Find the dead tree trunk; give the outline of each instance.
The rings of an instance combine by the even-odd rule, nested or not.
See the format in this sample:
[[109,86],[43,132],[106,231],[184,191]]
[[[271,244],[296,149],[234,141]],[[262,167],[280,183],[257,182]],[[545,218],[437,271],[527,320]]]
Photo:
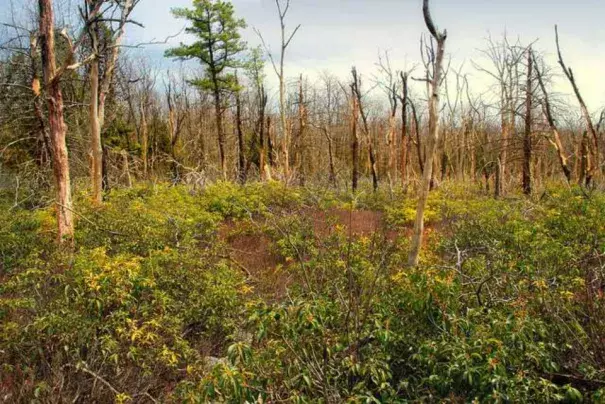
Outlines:
[[408,115],[407,111],[408,99],[408,73],[401,72],[402,88],[403,91],[401,99],[402,105],[402,118],[401,141],[400,171],[402,185],[404,189],[407,187],[408,181],[408,172],[407,170],[408,154],[410,139],[408,135]]
[[304,140],[307,122],[307,112],[305,102],[303,84],[303,77],[301,74],[299,81],[298,113],[299,126],[296,143],[296,164],[301,186],[304,186],[305,182],[306,169],[305,164],[305,138]]
[[272,133],[272,129],[273,129],[271,117],[269,117],[271,116],[267,117],[267,139],[268,151],[269,167],[271,168],[275,167],[276,163],[275,158],[275,154],[273,138]]
[[373,191],[376,192],[378,191],[379,183],[376,154],[374,148],[374,142],[368,127],[367,120],[363,111],[360,106],[361,115],[364,125],[364,130],[368,144],[368,149],[372,179],[372,183]]
[[[129,17],[138,0],[126,0],[116,5],[121,9],[120,15],[117,19],[118,28],[114,31],[108,26],[97,21],[96,14],[105,1],[99,0],[89,3],[89,7],[85,16],[93,54],[92,55],[89,81],[91,86],[89,116],[91,141],[92,167],[91,175],[92,185],[92,197],[95,204],[102,204],[103,182],[107,183],[107,175],[103,171],[104,157],[102,137],[102,131],[105,124],[105,104],[112,85],[113,75],[117,64],[120,48],[125,32],[126,25],[129,21]],[[101,58],[100,35],[102,28],[107,28],[108,34],[105,35],[107,43],[104,50],[107,54],[106,58]],[[104,68],[103,77],[100,76],[100,67],[102,63]]]
[[[511,136],[510,130],[514,127],[514,114],[512,122],[510,121],[509,110],[512,106],[511,96],[506,93],[503,89],[502,94],[502,99],[504,103],[501,113],[501,122],[502,132],[500,150],[497,160],[497,164],[495,176],[494,193],[494,197],[498,198],[504,195],[504,183],[506,179],[506,166],[508,155],[509,140]],[[511,93],[513,88],[508,88]]]
[[396,136],[396,119],[398,104],[397,90],[394,83],[394,85],[391,91],[391,109],[389,117],[387,137],[388,157],[388,168],[387,173],[391,194],[393,191],[394,183],[396,179],[397,173],[396,161],[397,157]]
[[287,36],[286,29],[285,20],[290,7],[290,0],[286,0],[283,6],[280,0],[275,0],[278,12],[280,23],[281,45],[281,50],[279,64],[278,66],[259,31],[256,31],[260,38],[270,59],[275,72],[279,80],[279,106],[282,140],[282,152],[284,181],[288,183],[290,175],[290,159],[289,155],[290,139],[290,133],[287,120],[286,107],[286,98],[285,65],[285,54],[291,42],[301,26],[299,25]]
[[533,71],[533,62],[531,46],[528,50],[527,67],[526,101],[525,128],[523,148],[523,168],[522,181],[523,191],[525,195],[531,195],[532,190],[531,177],[532,142],[532,119],[533,97],[533,89],[532,91],[533,83],[532,77]]
[[143,174],[145,179],[147,179],[148,173],[148,161],[149,139],[149,135],[147,117],[147,105],[146,96],[143,96],[140,107],[141,121],[141,157],[143,165]]
[[[99,118],[99,104],[98,100],[99,96],[99,63],[95,60],[91,65],[89,75],[90,87],[89,118],[91,142],[91,147],[92,165],[91,169],[92,185],[92,201],[97,205],[102,203],[102,186],[103,176],[102,163],[103,155],[101,135],[101,126]],[[93,39],[93,49],[98,48],[96,32],[92,37]]]
[[408,258],[408,265],[415,268],[419,262],[419,255],[422,245],[424,230],[424,213],[427,203],[431,180],[433,172],[433,163],[435,155],[435,151],[439,138],[439,111],[440,89],[443,73],[443,62],[447,35],[447,31],[439,32],[434,23],[431,16],[429,6],[429,0],[423,0],[423,11],[425,22],[429,31],[437,43],[437,50],[435,55],[430,83],[431,90],[429,102],[429,135],[427,141],[427,153],[422,180],[419,191],[419,198],[413,235],[410,252]]
[[39,27],[41,44],[42,62],[48,107],[50,136],[52,149],[53,168],[56,188],[56,207],[58,230],[58,240],[61,245],[73,245],[74,231],[73,206],[70,179],[70,173],[66,140],[66,133],[67,129],[64,119],[64,105],[60,82],[61,76],[57,69],[55,50],[55,35],[54,16],[52,0],[39,0]]
[[563,70],[565,75],[571,84],[577,99],[580,105],[581,111],[586,124],[586,129],[591,141],[591,152],[594,162],[594,167],[589,164],[585,167],[587,171],[585,181],[587,187],[591,181],[594,174],[600,173],[601,167],[599,145],[597,132],[593,124],[592,119],[582,96],[577,85],[572,69],[567,67],[564,62],[560,48],[558,32],[557,26],[555,25],[556,44],[559,64]]
[[179,143],[184,121],[187,116],[183,112],[182,98],[187,98],[187,94],[184,95],[178,91],[177,85],[172,83],[172,79],[170,76],[167,87],[168,122],[168,126],[170,141],[170,151],[171,165],[173,180],[175,184],[180,182],[181,178],[179,156]]
[[361,82],[359,77],[355,68],[352,69],[353,80],[353,97],[357,99],[356,105],[357,105],[358,116],[362,118],[363,130],[368,146],[368,155],[370,163],[370,167],[372,178],[372,183],[374,192],[378,191],[378,178],[376,158],[374,148],[374,143],[369,128],[367,116],[363,107],[361,91]]
[[49,162],[52,154],[51,143],[45,121],[43,110],[43,101],[41,95],[41,81],[39,75],[39,61],[38,52],[39,38],[34,34],[32,34],[30,40],[31,80],[31,86],[33,94],[33,108],[37,123],[37,132],[36,136],[37,140],[36,154],[36,161],[39,167],[45,167]]
[[554,120],[548,95],[541,72],[537,65],[535,56],[532,54],[533,66],[534,64],[537,79],[543,96],[543,102],[542,104],[545,115],[550,128],[553,134],[552,139],[549,138],[549,142],[553,145],[557,154],[560,166],[568,183],[571,182],[571,172],[568,166],[568,161],[557,126]]
[[236,102],[236,125],[238,141],[238,179],[241,184],[245,184],[247,180],[246,165],[245,147],[244,136],[242,125],[242,112],[241,97],[240,92],[238,89],[235,94]]
[[122,159],[122,175],[125,179],[125,185],[129,188],[133,187],[132,186],[132,180],[130,172],[129,161],[129,156],[127,151],[122,149],[121,153]]
[[221,97],[221,92],[218,81],[218,77],[213,72],[213,86],[215,114],[216,126],[219,151],[219,156],[222,179],[226,181],[228,177],[226,157],[226,142],[223,121],[223,109]]
[[265,91],[264,86],[261,85],[259,91],[259,140],[260,144],[259,157],[259,163],[260,177],[262,181],[271,180],[271,167],[267,165],[268,142],[267,140],[269,136],[265,129],[265,121],[266,107],[268,102],[268,98]]
[[322,127],[322,131],[327,140],[328,144],[329,169],[329,181],[332,187],[336,188],[337,184],[336,183],[336,175],[334,159],[334,150],[333,139],[329,131],[328,125],[327,124]]
[[424,159],[422,149],[422,144],[420,134],[420,125],[419,120],[415,106],[415,105],[410,98],[409,102],[412,112],[414,127],[415,135],[415,143],[420,172],[422,175],[424,172]]
[[580,148],[581,157],[580,172],[579,181],[580,185],[585,184],[583,185],[589,186],[591,183],[591,174],[590,176],[591,165],[588,136],[586,131],[583,132]]
[[352,188],[353,192],[357,191],[359,178],[359,168],[360,164],[359,159],[359,143],[358,124],[359,114],[358,101],[355,92],[355,84],[351,83],[351,133],[352,165]]

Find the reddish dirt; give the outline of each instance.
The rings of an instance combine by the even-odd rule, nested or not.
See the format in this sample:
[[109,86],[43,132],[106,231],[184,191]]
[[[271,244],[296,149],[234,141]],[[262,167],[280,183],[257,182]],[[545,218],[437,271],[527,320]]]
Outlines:
[[271,249],[271,240],[266,235],[260,234],[237,234],[239,235],[230,236],[228,240],[229,245],[236,257],[239,263],[245,267],[251,269],[258,269],[274,267],[280,263],[279,258]]
[[230,249],[229,253],[235,263],[247,272],[253,282],[257,292],[263,295],[272,296],[278,298],[284,295],[290,280],[286,272],[282,269],[285,262],[272,248],[272,243],[269,237],[261,233],[240,233],[232,234],[227,237],[226,241]]
[[[225,241],[229,249],[228,253],[234,263],[248,273],[253,281],[256,280],[256,291],[264,295],[274,296],[278,298],[284,294],[291,278],[283,268],[287,264],[273,249],[271,239],[256,228],[240,223],[226,222],[219,231],[219,236],[221,240]],[[319,237],[326,237],[334,233],[336,226],[342,226],[345,232],[355,237],[368,237],[385,231],[383,212],[364,210],[349,211],[340,209],[332,209],[328,211],[323,211],[316,209],[308,209],[295,213],[311,219],[315,235]],[[394,240],[400,233],[394,230],[390,230],[385,234],[389,240]]]
[[385,234],[387,239],[391,241],[395,240],[401,233],[401,229],[396,230],[387,228],[384,219],[384,213],[379,211],[361,210],[350,211],[341,209],[332,209],[326,212],[322,211],[312,210],[307,213],[312,216],[315,233],[323,237],[332,234],[334,230],[334,225],[338,225],[344,227],[345,233],[350,234],[355,237],[370,237],[376,234]]
[[326,212],[324,211],[310,210],[302,213],[312,218],[314,230],[317,235],[324,236],[331,234],[335,230],[334,225],[340,226],[344,227],[345,231],[355,236],[369,236],[375,233],[380,232],[383,226],[383,213],[381,212],[362,210],[350,211],[339,209],[332,209]]

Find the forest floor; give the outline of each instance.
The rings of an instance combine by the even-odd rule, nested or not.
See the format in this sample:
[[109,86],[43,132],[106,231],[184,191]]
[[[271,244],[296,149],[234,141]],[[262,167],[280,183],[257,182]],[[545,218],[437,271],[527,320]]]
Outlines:
[[[257,285],[264,290],[264,296],[283,297],[292,279],[287,272],[281,269],[289,264],[280,254],[277,247],[270,237],[265,234],[263,228],[272,224],[265,218],[258,221],[252,221],[245,223],[238,221],[228,221],[222,224],[219,230],[219,239],[226,243],[230,258],[238,267],[242,268]],[[408,228],[390,229],[384,219],[384,212],[377,210],[361,210],[353,209],[349,210],[334,208],[324,210],[306,207],[289,212],[283,216],[294,220],[299,217],[310,218],[311,237],[326,238],[334,236],[338,232],[342,232],[352,239],[358,239],[362,237],[372,237],[378,234],[383,235],[393,241],[397,236],[409,233]]]
[[534,199],[516,195],[498,201],[467,184],[445,184],[430,196],[421,266],[408,269],[406,262],[416,202],[412,195],[363,192],[358,194],[322,189],[286,188],[276,183],[241,186],[220,182],[200,191],[160,185],[113,191],[101,207],[92,206],[86,193],[77,193],[75,210],[78,218],[75,251],[56,249],[53,208],[14,208],[8,194],[0,218],[0,402],[326,402],[520,402],[603,402],[605,389],[605,195],[554,186]]

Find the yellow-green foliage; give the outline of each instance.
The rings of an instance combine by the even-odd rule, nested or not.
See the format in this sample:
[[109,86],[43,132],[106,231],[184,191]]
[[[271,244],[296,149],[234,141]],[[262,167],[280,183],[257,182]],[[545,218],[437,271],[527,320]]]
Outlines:
[[[577,402],[603,399],[600,381],[605,379],[605,310],[603,257],[605,253],[605,196],[597,192],[588,198],[578,190],[552,189],[536,200],[517,197],[496,201],[470,188],[449,185],[431,194],[427,211],[428,232],[420,268],[405,267],[408,244],[406,237],[415,214],[415,200],[402,194],[357,194],[287,188],[278,183],[242,186],[218,182],[197,193],[184,187],[154,186],[112,192],[101,207],[93,206],[84,193],[76,197],[76,251],[56,251],[53,209],[31,211],[7,208],[0,218],[0,397],[9,402],[49,402],[82,400],[93,402],[330,402]],[[264,268],[269,275],[281,274],[289,289],[278,297],[254,294],[259,282],[268,282],[264,272],[249,274],[230,259],[220,229],[225,223],[236,231],[253,227],[271,242],[270,249],[281,257],[279,268]],[[386,231],[351,237],[345,226],[334,222],[333,232],[316,234],[314,211],[336,208],[373,209],[384,212]]]
[[[416,198],[403,197],[385,207],[385,211],[388,223],[394,226],[413,226],[416,216],[416,210],[418,202]],[[453,200],[453,195],[448,194],[445,190],[439,190],[429,194],[429,196],[424,214],[425,225],[430,226],[437,223],[443,218],[444,210],[449,202]]]
[[227,182],[219,182],[205,189],[202,195],[203,202],[206,209],[211,212],[215,212],[220,214],[226,218],[242,218],[252,215],[266,212],[268,206],[277,207],[286,207],[299,204],[301,200],[301,196],[297,190],[289,189],[279,182],[271,182],[267,184],[256,183],[243,187]]

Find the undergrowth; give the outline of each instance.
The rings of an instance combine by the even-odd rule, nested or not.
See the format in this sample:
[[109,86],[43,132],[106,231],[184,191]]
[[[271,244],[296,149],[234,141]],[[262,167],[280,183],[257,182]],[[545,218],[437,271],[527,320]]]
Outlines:
[[[275,183],[241,186],[219,182],[195,193],[184,187],[144,186],[112,192],[101,207],[92,206],[85,193],[77,195],[75,211],[77,220],[76,249],[72,252],[56,250],[53,208],[17,209],[6,199],[0,217],[0,400],[7,402],[325,402],[603,402],[605,391],[605,195],[553,188],[538,198],[494,200],[472,189],[447,184],[431,195],[427,212],[427,240],[419,268],[405,268],[410,228],[415,212],[415,200],[403,194],[358,194],[290,188]],[[277,257],[274,268],[243,268],[223,231],[226,224],[269,242],[268,250]],[[358,210],[379,212],[383,225],[372,232],[353,234],[350,224],[338,219],[338,212]],[[331,224],[328,232],[317,228],[319,213]],[[274,277],[282,277],[287,293],[270,293],[278,287]]]

